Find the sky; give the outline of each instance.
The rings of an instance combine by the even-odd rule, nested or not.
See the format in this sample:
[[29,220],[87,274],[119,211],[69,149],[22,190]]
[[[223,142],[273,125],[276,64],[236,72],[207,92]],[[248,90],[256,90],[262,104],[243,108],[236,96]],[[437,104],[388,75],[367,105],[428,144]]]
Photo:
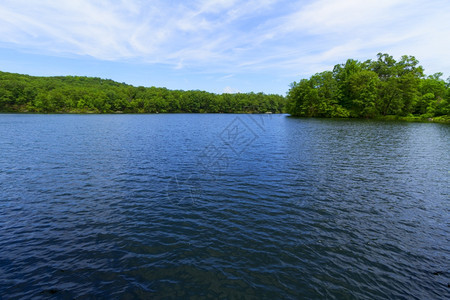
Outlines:
[[138,86],[153,86],[187,90],[203,90],[216,93],[255,92],[285,95],[291,83],[332,68],[350,58],[361,60],[376,59],[376,53],[387,53],[398,59],[403,55],[414,55],[428,74],[443,72],[445,80],[450,74],[450,0],[301,0],[297,1],[275,0],[200,0],[196,1],[158,0],[42,0],[38,1],[20,0],[0,0],[0,71],[42,76],[71,75],[101,77]]

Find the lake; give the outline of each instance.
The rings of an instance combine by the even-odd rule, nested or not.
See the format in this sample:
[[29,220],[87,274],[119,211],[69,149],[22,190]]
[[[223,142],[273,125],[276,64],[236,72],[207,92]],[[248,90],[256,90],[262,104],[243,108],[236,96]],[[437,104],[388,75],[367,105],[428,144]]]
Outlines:
[[0,298],[176,298],[267,299],[286,298],[387,299],[445,299],[450,297],[450,207],[449,202],[450,126],[445,124],[388,122],[360,120],[299,119],[281,115],[191,114],[117,115],[5,115],[0,116]]

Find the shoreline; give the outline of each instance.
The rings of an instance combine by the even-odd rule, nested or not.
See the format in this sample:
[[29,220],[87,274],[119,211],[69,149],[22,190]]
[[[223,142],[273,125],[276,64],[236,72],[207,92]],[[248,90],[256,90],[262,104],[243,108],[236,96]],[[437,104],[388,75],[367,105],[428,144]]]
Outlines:
[[375,121],[389,121],[387,122],[394,121],[400,122],[423,123],[431,123],[450,124],[450,116],[446,115],[431,118],[427,117],[423,117],[415,116],[411,117],[393,116],[386,116],[370,118],[355,118],[349,117],[345,118],[345,117],[340,118],[324,117],[315,117],[293,116],[289,115],[289,117],[303,119],[320,119],[343,120],[352,120]]
[[427,117],[412,116],[408,117],[396,116],[387,116],[371,118],[350,118],[352,117],[344,118],[315,117],[293,116],[287,113],[271,112],[125,112],[121,111],[113,112],[80,111],[60,112],[46,112],[10,111],[0,112],[0,114],[6,114],[10,115],[14,114],[23,115],[146,115],[169,114],[242,114],[240,115],[249,114],[276,115],[285,115],[290,118],[309,119],[352,120],[379,121],[394,121],[418,123],[431,123],[450,124],[450,116],[446,115],[431,118]]

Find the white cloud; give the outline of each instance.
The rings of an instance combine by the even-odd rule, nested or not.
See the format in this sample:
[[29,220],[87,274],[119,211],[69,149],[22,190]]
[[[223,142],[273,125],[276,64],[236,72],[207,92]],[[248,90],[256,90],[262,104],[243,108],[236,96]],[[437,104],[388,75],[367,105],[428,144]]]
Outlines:
[[377,52],[388,52],[397,56],[404,54],[414,55],[421,61],[427,62],[432,70],[438,67],[450,69],[450,63],[446,58],[450,52],[450,43],[446,37],[450,35],[450,2],[442,0],[425,1],[411,0],[330,0],[302,1],[293,2],[286,0],[226,0],[172,1],[108,0],[94,1],[44,0],[37,2],[21,0],[5,0],[0,2],[0,46],[55,55],[78,55],[89,56],[102,60],[134,61],[168,64],[177,69],[190,68],[198,70],[228,73],[269,72],[276,76],[310,75],[349,58],[365,59],[374,57]]
[[204,1],[200,1],[199,7],[198,14],[203,13],[218,13],[223,10],[231,7],[238,1],[234,0],[202,0]]
[[337,34],[348,31],[354,32],[363,29],[369,29],[365,26],[374,26],[378,27],[377,24],[387,25],[392,23],[391,16],[400,4],[411,2],[407,0],[336,0],[319,0],[302,7],[296,12],[288,16],[286,22],[286,31],[306,30],[313,34]]
[[34,48],[56,53],[60,52],[87,55],[103,59],[114,59],[133,56],[133,54],[127,43],[121,43],[128,34],[132,26],[111,8],[107,8],[106,3],[96,6],[87,1],[45,1],[35,5],[19,0],[17,1],[6,1],[0,4],[0,27],[4,28],[0,37],[2,42],[10,43],[27,48]]
[[299,5],[290,13],[270,21],[270,26],[273,30],[268,29],[265,36],[271,43],[281,45],[278,58],[272,61],[267,55],[255,65],[275,65],[279,63],[285,70],[291,70],[298,69],[297,74],[310,75],[315,72],[324,71],[323,67],[343,62],[348,58],[366,59],[375,57],[377,52],[387,52],[398,57],[403,54],[414,55],[421,61],[429,61],[430,57],[441,62],[440,66],[448,69],[450,64],[445,57],[444,52],[450,52],[450,42],[446,39],[439,40],[436,35],[443,37],[450,34],[450,2],[446,1],[386,0],[318,0],[306,5]]

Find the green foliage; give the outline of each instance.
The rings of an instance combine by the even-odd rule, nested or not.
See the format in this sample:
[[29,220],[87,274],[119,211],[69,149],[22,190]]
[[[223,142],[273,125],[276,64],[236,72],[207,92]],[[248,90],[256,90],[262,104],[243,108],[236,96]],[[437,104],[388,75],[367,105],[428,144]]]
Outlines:
[[358,117],[375,117],[378,113],[379,106],[377,94],[378,88],[381,84],[378,75],[374,71],[366,70],[362,70],[354,73],[348,78],[347,82],[349,91],[349,96],[351,105],[350,107],[352,115]]
[[278,95],[258,93],[215,94],[197,90],[193,91],[171,90],[164,88],[151,87],[147,88],[141,86],[137,87],[104,79],[74,76],[58,77],[38,77],[0,72],[0,112],[27,112],[50,113],[85,113],[89,112],[100,113],[176,113],[180,112],[195,113],[261,113],[268,112],[279,113],[284,112],[285,104],[285,97]]
[[295,82],[291,84],[291,88],[287,96],[287,108],[288,112],[295,116],[302,116],[311,117],[315,116],[322,117],[347,117],[349,114],[347,110],[338,104],[340,96],[339,83],[334,77],[332,72],[323,72],[314,75],[309,79],[304,79],[297,83]]
[[417,59],[412,56],[402,56],[398,63],[391,55],[379,53],[376,61],[368,60],[362,63],[356,60],[350,59],[344,64],[335,65],[332,72],[324,72],[316,74],[307,79],[303,79],[299,82],[293,82],[287,96],[287,112],[294,116],[319,117],[355,117],[372,118],[403,117],[403,119],[429,118],[448,115],[450,111],[450,77],[446,82],[441,79],[442,73],[438,73],[424,78],[424,72]]

